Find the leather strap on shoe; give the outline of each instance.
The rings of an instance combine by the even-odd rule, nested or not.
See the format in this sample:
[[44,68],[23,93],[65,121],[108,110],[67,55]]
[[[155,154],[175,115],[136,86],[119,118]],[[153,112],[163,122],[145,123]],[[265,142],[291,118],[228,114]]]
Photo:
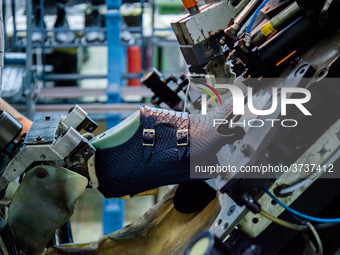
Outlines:
[[148,161],[152,155],[153,149],[156,143],[157,139],[156,127],[163,124],[172,126],[176,131],[176,137],[173,138],[176,142],[178,154],[179,159],[181,159],[185,153],[187,145],[189,144],[189,117],[188,113],[184,112],[179,112],[171,111],[164,109],[151,108],[146,106],[140,108],[141,114],[141,120],[143,127],[143,133],[142,140],[144,157],[145,161]]

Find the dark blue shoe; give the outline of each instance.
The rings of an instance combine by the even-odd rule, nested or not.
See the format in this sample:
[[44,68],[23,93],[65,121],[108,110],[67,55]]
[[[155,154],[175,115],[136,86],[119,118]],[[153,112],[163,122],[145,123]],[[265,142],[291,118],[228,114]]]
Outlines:
[[219,106],[205,116],[172,111],[147,107],[143,107],[133,115],[115,127],[96,137],[90,142],[96,147],[95,164],[96,172],[99,183],[99,190],[107,197],[121,197],[127,195],[133,196],[141,192],[166,185],[192,182],[195,179],[190,179],[190,159],[208,165],[218,164],[216,154],[224,144],[231,144],[240,137],[236,135],[225,137],[217,133],[213,125],[213,118],[226,118],[231,112],[231,104]]

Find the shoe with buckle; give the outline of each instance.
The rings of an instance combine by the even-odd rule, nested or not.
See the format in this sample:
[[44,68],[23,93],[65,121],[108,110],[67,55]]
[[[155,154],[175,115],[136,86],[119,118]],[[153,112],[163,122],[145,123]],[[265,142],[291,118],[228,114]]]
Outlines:
[[202,159],[206,165],[216,165],[217,161],[216,153],[226,144],[231,144],[240,138],[239,136],[222,136],[216,132],[212,122],[214,118],[226,118],[230,113],[232,108],[230,103],[222,105],[205,115],[189,115],[188,113],[147,107],[143,107],[121,123],[109,130],[92,139],[91,142],[96,149],[95,162],[96,173],[99,183],[99,189],[107,198],[129,196],[131,197],[141,192],[162,186],[172,184],[189,183],[196,180],[190,178],[190,159],[196,162]]

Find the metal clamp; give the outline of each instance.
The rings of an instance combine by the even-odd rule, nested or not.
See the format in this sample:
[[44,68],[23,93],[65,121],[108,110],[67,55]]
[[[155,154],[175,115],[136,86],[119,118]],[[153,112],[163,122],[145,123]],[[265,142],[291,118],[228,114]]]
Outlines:
[[56,139],[51,143],[47,144],[28,145],[24,147],[8,165],[6,169],[0,178],[0,189],[5,189],[8,184],[13,181],[25,171],[33,162],[52,161],[58,161],[63,160],[74,151],[85,138],[81,135],[74,129],[71,126],[65,133]]
[[[189,141],[188,136],[188,129],[184,129],[182,130],[177,130],[177,137],[176,135],[177,139],[177,146],[184,146],[188,145]],[[179,134],[184,135],[182,136],[186,136],[186,142],[179,143],[178,140],[179,140],[178,138]]]
[[145,144],[144,139],[142,140],[142,145],[145,146],[154,146],[155,140],[155,129],[143,129],[143,138],[145,137],[144,136],[151,134],[153,135],[153,139],[152,143],[146,143]]

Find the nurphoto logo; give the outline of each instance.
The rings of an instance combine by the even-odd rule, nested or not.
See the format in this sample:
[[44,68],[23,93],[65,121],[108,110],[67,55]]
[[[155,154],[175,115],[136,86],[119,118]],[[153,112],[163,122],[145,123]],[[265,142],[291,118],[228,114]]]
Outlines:
[[[255,116],[267,116],[273,113],[280,107],[282,116],[287,116],[287,105],[294,105],[306,116],[311,116],[312,114],[308,111],[304,105],[306,103],[311,99],[311,95],[310,91],[304,88],[292,87],[285,87],[278,89],[277,87],[273,87],[271,92],[271,107],[268,109],[256,109],[253,100],[253,87],[247,87],[247,102],[245,105],[245,96],[241,89],[235,85],[225,84],[215,84],[215,88],[205,83],[195,84],[190,84],[195,88],[204,91],[201,94],[201,114],[206,116],[207,110],[207,94],[211,97],[215,105],[218,105],[216,98],[218,99],[220,105],[223,107],[221,96],[217,93],[216,89],[228,89],[230,92],[232,97],[233,115],[241,117],[245,114],[245,107],[247,107],[250,113]],[[253,127],[262,127],[266,121],[270,121],[273,128],[275,122],[280,122],[283,127],[294,127],[299,123],[293,119],[285,119],[281,120],[277,119],[247,119],[249,120],[244,119],[240,122],[233,122],[234,118],[230,120],[222,119],[214,119],[213,123],[214,127],[219,125],[228,124],[230,128],[234,125],[246,127],[246,126]],[[292,93],[298,93],[303,95],[299,98],[291,98]]]

